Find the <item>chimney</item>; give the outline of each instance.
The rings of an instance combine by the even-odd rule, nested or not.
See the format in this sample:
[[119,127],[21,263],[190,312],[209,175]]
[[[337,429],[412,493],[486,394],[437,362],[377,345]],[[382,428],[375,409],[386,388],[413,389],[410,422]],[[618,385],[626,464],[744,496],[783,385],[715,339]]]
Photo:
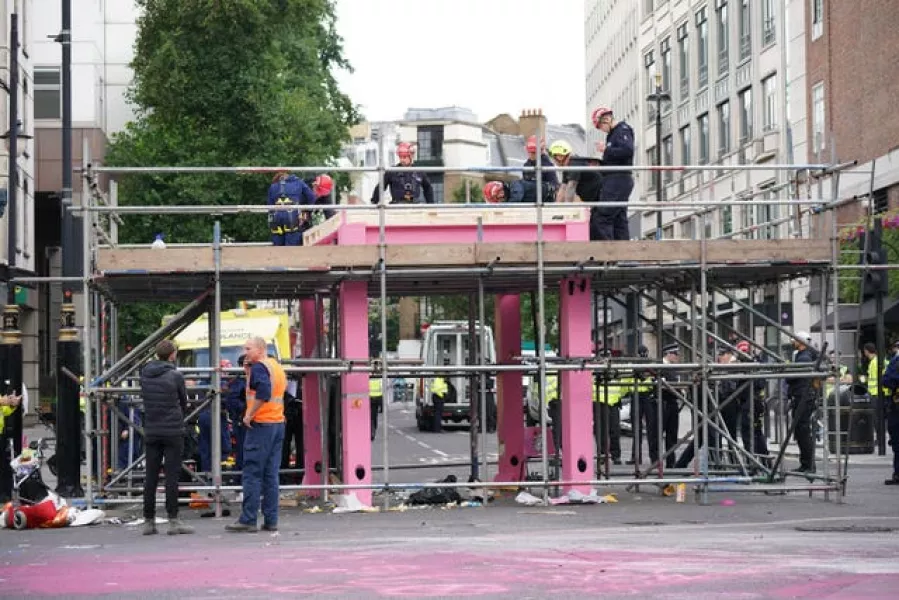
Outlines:
[[532,135],[537,135],[539,140],[545,138],[546,124],[546,119],[542,112],[542,109],[526,109],[521,112],[519,119],[519,127],[520,133],[523,137],[527,138]]

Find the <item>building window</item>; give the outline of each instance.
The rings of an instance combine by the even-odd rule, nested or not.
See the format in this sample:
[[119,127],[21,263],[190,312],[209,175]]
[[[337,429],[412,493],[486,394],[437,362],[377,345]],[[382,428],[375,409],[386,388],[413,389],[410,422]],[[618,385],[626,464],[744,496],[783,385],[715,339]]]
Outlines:
[[671,73],[672,69],[671,58],[670,38],[666,38],[661,42],[660,51],[662,66],[662,90],[667,93],[669,93],[671,89]]
[[699,116],[698,120],[699,138],[699,164],[707,164],[709,160],[709,120],[708,113]]
[[681,221],[681,230],[682,238],[685,239],[695,240],[696,238],[694,223],[693,218]]
[[[656,166],[656,152],[655,145],[647,150],[646,155],[646,164],[652,166]],[[649,178],[647,189],[651,191],[656,190],[656,179],[657,175],[656,172],[648,172]]]
[[719,76],[727,73],[729,68],[729,25],[727,0],[718,0],[717,15],[717,33],[718,55],[718,72]]
[[683,127],[680,131],[680,142],[681,164],[686,165],[690,165],[692,160],[691,135],[690,132],[690,125]]
[[644,17],[648,17],[653,13],[654,9],[654,0],[643,0],[644,10]]
[[874,192],[872,197],[873,209],[874,214],[881,214],[887,212],[889,208],[889,199],[888,188],[880,188]]
[[61,119],[62,108],[61,89],[61,75],[59,67],[35,67],[34,72],[34,119]]
[[685,100],[689,98],[690,78],[690,72],[689,55],[690,51],[687,24],[685,23],[678,27],[677,34],[679,49],[679,66],[680,88],[680,94],[681,100]]
[[762,0],[762,45],[766,46],[775,42],[776,38],[775,17],[775,4],[774,0]]
[[418,128],[417,133],[417,147],[418,159],[424,161],[433,161],[442,160],[443,143],[444,131],[443,126],[423,126]]
[[731,126],[730,107],[729,102],[724,102],[718,106],[719,157],[722,157],[731,151]]
[[699,87],[701,88],[707,85],[708,79],[708,30],[707,9],[703,8],[696,13],[696,21],[698,41],[698,61]]
[[776,75],[772,75],[762,80],[762,86],[764,102],[764,108],[763,131],[767,132],[775,130],[777,126]]
[[726,236],[733,233],[733,210],[731,205],[726,205],[722,207],[721,216],[721,229],[722,235]]
[[[662,148],[663,154],[663,164],[667,166],[673,166],[673,138],[669,135],[663,139],[663,144]],[[670,183],[673,179],[673,173],[670,169],[663,172],[663,176],[665,183]]]
[[824,86],[823,82],[815,85],[812,89],[812,145],[814,152],[821,152],[825,147],[825,113]]
[[811,0],[812,26],[812,39],[815,40],[823,35],[824,0]]
[[752,90],[751,87],[744,90],[739,93],[740,118],[740,145],[747,143],[753,137],[753,120],[752,97]]
[[[758,227],[758,239],[774,239],[778,237],[777,234],[779,227],[775,222],[779,217],[779,207],[775,204],[757,204],[757,212],[756,224]],[[773,188],[774,183],[770,183],[760,186],[760,195],[762,200],[769,201],[776,200],[777,196],[776,192]]]
[[655,75],[654,64],[654,55],[653,51],[649,51],[644,56],[644,68],[646,80],[646,88],[648,94],[654,93],[656,85],[654,75]]
[[440,173],[429,173],[428,178],[432,187],[435,203],[445,203],[444,190],[444,174]]
[[751,56],[751,9],[750,0],[741,0],[739,24],[739,56],[741,61],[747,59]]

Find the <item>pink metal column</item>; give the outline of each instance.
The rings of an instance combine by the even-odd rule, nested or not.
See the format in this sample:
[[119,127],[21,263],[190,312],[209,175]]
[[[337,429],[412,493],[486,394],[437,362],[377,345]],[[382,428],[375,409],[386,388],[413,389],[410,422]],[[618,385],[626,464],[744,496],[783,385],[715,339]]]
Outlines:
[[[306,373],[302,380],[304,447],[304,468],[303,485],[320,485],[326,483],[323,474],[320,388],[319,381],[320,374]],[[302,300],[300,304],[302,358],[316,357],[319,335],[322,330],[320,322],[315,321],[315,300]],[[320,496],[320,491],[314,490],[307,494],[314,497]]]
[[[524,481],[525,462],[524,457],[524,419],[522,399],[522,374],[518,372],[499,372],[497,376],[497,427],[499,447],[499,464],[496,481]],[[520,297],[516,295],[501,295],[496,298],[496,311],[497,355],[499,364],[518,364],[514,357],[521,354],[521,330]]]
[[[371,461],[369,377],[367,373],[350,372],[341,375],[342,389],[341,403],[343,446],[343,484],[371,484]],[[340,339],[343,359],[368,361],[368,299],[366,282],[349,282],[341,284],[339,295]],[[360,489],[346,492],[355,494],[359,501],[366,505],[371,505],[372,491]]]
[[[562,371],[560,376],[561,390],[562,444],[562,478],[566,481],[588,481],[592,479],[594,459],[593,420],[591,397],[591,375],[589,371]],[[577,278],[562,280],[560,292],[560,322],[561,356],[568,358],[591,357],[591,293],[589,280]],[[583,493],[589,493],[590,485],[563,486],[565,492],[575,489]]]

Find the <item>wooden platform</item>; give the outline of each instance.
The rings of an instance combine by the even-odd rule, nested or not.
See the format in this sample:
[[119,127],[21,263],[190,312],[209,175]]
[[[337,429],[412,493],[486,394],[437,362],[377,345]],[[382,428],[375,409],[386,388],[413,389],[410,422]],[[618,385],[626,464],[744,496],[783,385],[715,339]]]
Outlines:
[[[388,293],[392,295],[434,295],[476,292],[480,276],[488,293],[536,290],[537,245],[529,242],[500,243],[416,244],[387,246],[386,255]],[[379,294],[379,249],[374,246],[322,246],[278,248],[235,244],[222,247],[221,279],[223,296],[235,299],[304,297],[344,280],[370,280],[373,295]],[[688,290],[698,278],[702,259],[700,241],[685,240],[602,242],[548,242],[544,243],[545,287],[550,290],[564,277],[579,274],[591,277],[595,288],[611,292],[630,286],[663,285],[672,290]],[[211,286],[215,269],[212,247],[180,247],[173,245],[161,251],[147,248],[100,248],[93,284],[115,301],[186,301]],[[712,240],[705,244],[708,284],[741,287],[819,273],[830,266],[831,247],[828,240]]]

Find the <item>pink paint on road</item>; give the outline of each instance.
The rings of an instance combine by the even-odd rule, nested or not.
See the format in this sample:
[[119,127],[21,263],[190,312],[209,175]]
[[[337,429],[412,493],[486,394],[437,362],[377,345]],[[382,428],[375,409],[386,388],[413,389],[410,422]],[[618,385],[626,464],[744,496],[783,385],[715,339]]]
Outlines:
[[899,574],[862,574],[839,572],[831,565],[827,570],[810,573],[806,563],[786,557],[707,552],[652,553],[623,551],[583,551],[544,550],[502,553],[411,551],[350,551],[345,548],[307,549],[293,543],[277,546],[220,549],[195,545],[189,550],[180,545],[167,554],[135,552],[126,557],[84,552],[40,565],[24,565],[0,568],[3,594],[67,597],[115,592],[120,595],[158,593],[241,595],[253,592],[266,595],[311,594],[334,597],[359,596],[384,597],[482,597],[502,594],[553,595],[595,591],[607,596],[651,597],[669,593],[718,595],[734,597],[847,598],[888,598],[899,585]]

